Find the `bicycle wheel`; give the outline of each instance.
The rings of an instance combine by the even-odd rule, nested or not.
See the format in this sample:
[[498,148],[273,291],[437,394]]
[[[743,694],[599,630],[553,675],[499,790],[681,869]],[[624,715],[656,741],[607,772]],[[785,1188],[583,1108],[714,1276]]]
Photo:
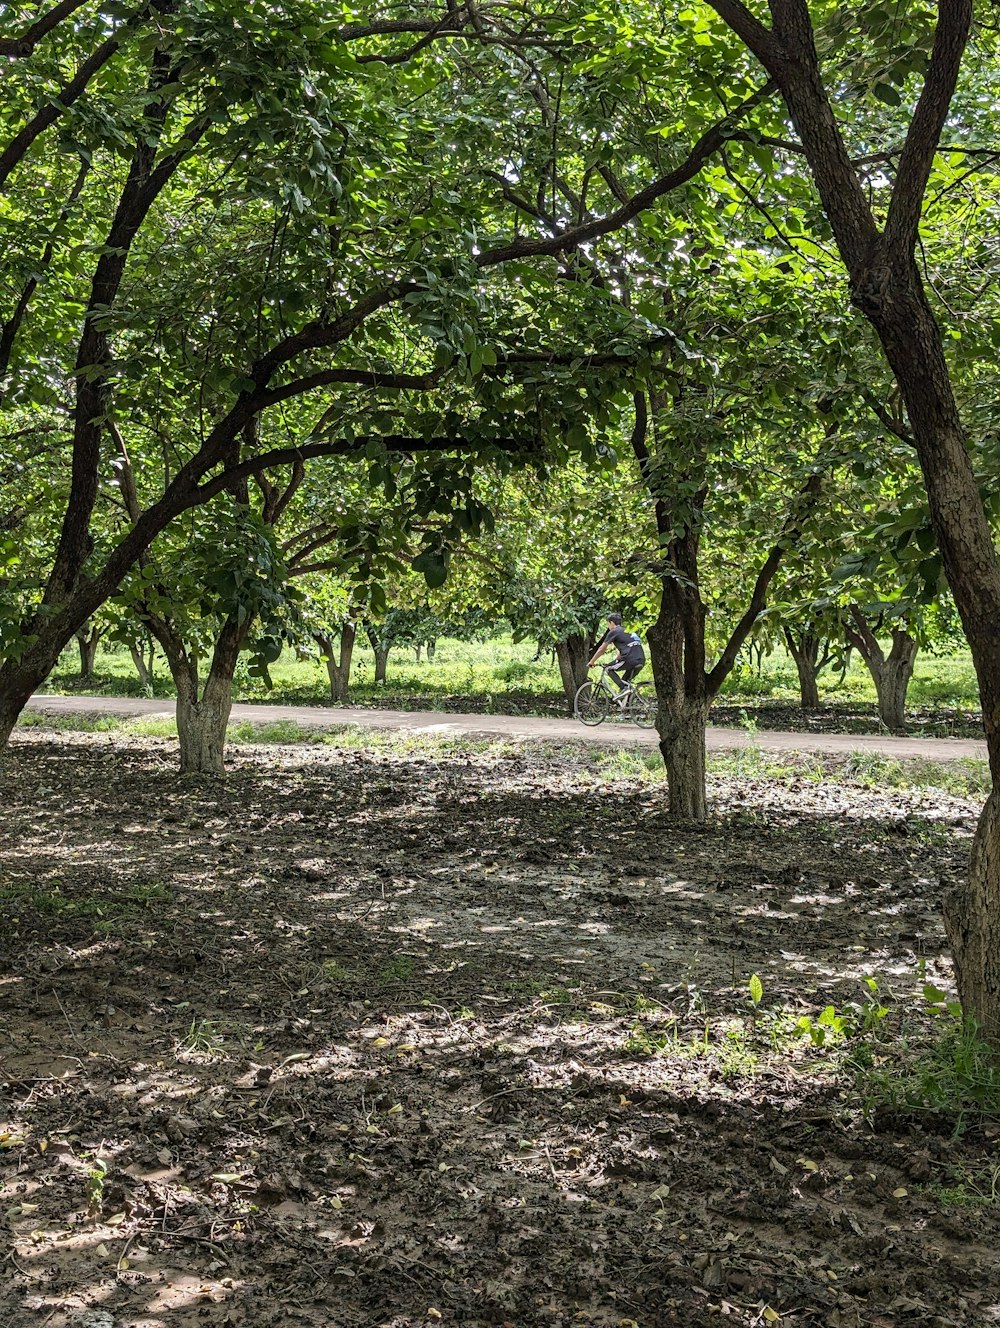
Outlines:
[[629,698],[628,714],[632,721],[642,728],[653,728],[656,721],[658,708],[657,699],[651,682],[643,682],[634,685],[633,695]]
[[611,702],[610,695],[602,688],[587,680],[578,688],[574,700],[574,715],[583,725],[594,726],[600,724],[608,715]]

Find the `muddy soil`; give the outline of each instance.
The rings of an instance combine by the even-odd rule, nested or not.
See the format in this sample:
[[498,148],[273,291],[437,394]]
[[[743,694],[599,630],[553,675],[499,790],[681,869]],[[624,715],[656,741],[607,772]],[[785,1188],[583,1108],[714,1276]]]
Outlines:
[[[6,1263],[0,1285],[0,1323],[7,1328],[220,1328],[224,1325],[408,1326],[739,1325],[905,1328],[1000,1324],[996,1125],[974,1113],[961,1121],[866,1099],[845,1039],[792,1036],[794,1019],[862,1011],[871,975],[891,1028],[923,1029],[922,984],[951,988],[939,908],[943,881],[964,868],[976,807],[940,793],[880,794],[845,784],[716,780],[709,826],[675,826],[665,818],[662,784],[600,777],[582,766],[496,745],[408,754],[308,748],[242,749],[225,783],[178,778],[172,744],[98,734],[51,736],[35,730],[18,738],[2,775],[4,830],[0,854],[0,1207]],[[906,1052],[888,1037],[861,1043],[869,1070],[901,1071]],[[763,983],[759,1008],[748,994],[752,974]]]

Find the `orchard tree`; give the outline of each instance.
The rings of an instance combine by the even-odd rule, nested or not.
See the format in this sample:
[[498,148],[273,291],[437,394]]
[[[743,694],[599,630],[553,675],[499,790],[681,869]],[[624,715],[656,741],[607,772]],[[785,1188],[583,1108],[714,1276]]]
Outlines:
[[[936,310],[921,268],[934,261],[924,248],[918,260],[922,220],[955,172],[948,159],[957,155],[966,170],[976,170],[983,126],[974,62],[963,86],[959,80],[973,22],[972,0],[938,0],[934,19],[926,9],[853,11],[810,7],[806,0],[770,0],[768,23],[737,0],[707,0],[711,8],[760,63],[786,103],[790,125],[775,153],[795,155],[807,166],[849,281],[851,300],[873,327],[896,380],[926,486],[933,529],[977,672],[994,787],[986,803],[974,841],[969,877],[949,895],[946,917],[962,1006],[995,1045],[1000,1043],[1000,775],[1000,572],[990,519],[979,489],[940,322],[949,310]],[[995,76],[998,60],[995,30],[983,28],[976,57]],[[871,96],[901,111],[896,116],[882,108],[877,121],[867,112]],[[873,183],[869,169],[874,147],[882,173]],[[936,164],[946,128],[944,170]]]
[[[22,35],[2,93],[10,140],[0,148],[3,187],[5,406],[31,412],[36,436],[55,428],[64,447],[64,506],[34,587],[20,587],[0,645],[0,740],[62,650],[172,521],[263,469],[331,454],[363,456],[369,447],[588,455],[609,424],[610,370],[599,357],[640,359],[661,330],[613,308],[599,291],[564,280],[584,249],[617,232],[692,180],[759,103],[753,95],[723,116],[699,96],[686,146],[624,196],[578,153],[573,174],[594,182],[591,208],[557,236],[521,228],[498,179],[545,194],[553,162],[515,128],[532,114],[525,69],[562,81],[567,124],[592,113],[592,69],[607,25],[590,23],[586,5],[551,18],[505,4],[416,5],[373,20],[318,3],[300,24],[269,4],[166,0],[133,14],[88,5],[44,34]],[[137,478],[142,509],[109,545],[98,537],[99,510],[119,462],[112,424],[124,440],[135,471],[154,466],[156,484]],[[305,399],[315,402],[316,432],[268,449],[260,422]],[[682,89],[703,76],[679,56],[659,84]],[[631,143],[603,141],[601,166],[631,159]],[[397,408],[381,414],[370,398],[381,391],[398,394]],[[59,82],[76,67],[72,89]]]

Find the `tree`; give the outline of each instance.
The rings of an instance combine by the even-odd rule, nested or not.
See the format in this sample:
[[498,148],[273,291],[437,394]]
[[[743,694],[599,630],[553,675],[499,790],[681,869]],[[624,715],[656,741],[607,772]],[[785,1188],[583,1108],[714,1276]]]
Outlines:
[[[852,301],[874,328],[898,385],[927,489],[933,528],[977,671],[990,763],[996,782],[1000,767],[1000,573],[990,521],[979,490],[938,321],[927,293],[916,255],[922,217],[942,132],[951,117],[961,137],[963,106],[952,107],[972,23],[972,0],[940,0],[933,30],[920,10],[908,15],[902,30],[888,13],[874,33],[856,31],[850,36],[864,45],[872,64],[889,70],[874,86],[887,103],[901,102],[899,84],[913,108],[902,128],[904,141],[880,158],[890,168],[877,195],[869,195],[852,155],[843,121],[834,112],[807,0],[770,0],[770,28],[736,0],[707,0],[713,9],[761,63],[782,94],[797,137],[793,142],[807,164],[850,281]],[[968,880],[950,895],[946,916],[962,1006],[994,1044],[1000,1046],[1000,793],[995,782],[976,831]],[[855,83],[847,94],[861,100],[868,85]],[[994,69],[996,53],[991,34],[983,34]],[[910,36],[913,24],[923,28],[918,42]],[[849,22],[839,10],[831,22]],[[889,51],[878,47],[890,37]]]
[[[555,237],[514,231],[496,176],[543,182],[550,162],[502,139],[524,120],[524,64],[568,77],[567,105],[587,106],[596,34],[577,43],[576,14],[554,24],[526,12],[513,24],[506,5],[416,7],[390,19],[356,23],[319,7],[314,24],[287,24],[270,3],[162,1],[152,23],[120,19],[113,56],[89,75],[83,92],[37,124],[33,95],[42,45],[18,62],[4,92],[10,121],[32,129],[6,181],[10,209],[2,223],[8,292],[7,405],[32,411],[39,428],[56,428],[71,445],[59,529],[34,592],[23,597],[0,671],[0,742],[65,645],[173,520],[265,467],[332,454],[363,456],[368,448],[504,454],[573,449],[586,457],[609,414],[600,406],[623,354],[641,356],[651,332],[582,288],[563,299],[561,270],[582,247],[628,225],[670,191],[684,187],[723,145],[741,113],[703,115],[688,151],[624,198],[602,183],[601,206]],[[162,439],[184,459],[147,488],[139,514],[96,554],[96,522],[116,465],[115,424],[137,469],[156,457]],[[316,434],[261,452],[257,423],[303,397],[321,401]],[[90,58],[96,28],[61,25],[66,57]],[[30,224],[42,181],[44,196],[62,200],[40,227]],[[57,125],[65,155],[51,151]]]

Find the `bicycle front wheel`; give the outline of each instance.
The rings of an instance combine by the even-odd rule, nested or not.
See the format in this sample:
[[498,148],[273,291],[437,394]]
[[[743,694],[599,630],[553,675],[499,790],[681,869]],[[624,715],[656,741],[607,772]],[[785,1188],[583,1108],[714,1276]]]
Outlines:
[[633,693],[629,701],[628,713],[633,722],[643,728],[653,728],[656,722],[658,705],[652,682],[643,682],[635,685]]
[[608,693],[588,680],[578,688],[574,700],[574,715],[582,723],[589,726],[595,726],[601,723],[608,715],[611,701]]

